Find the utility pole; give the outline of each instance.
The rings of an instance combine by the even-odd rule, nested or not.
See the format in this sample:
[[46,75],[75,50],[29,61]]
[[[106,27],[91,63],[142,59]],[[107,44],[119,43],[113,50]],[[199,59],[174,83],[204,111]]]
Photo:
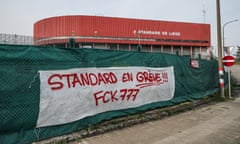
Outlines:
[[202,10],[203,14],[203,22],[206,23],[206,14],[205,5],[203,3],[203,12]]
[[217,33],[218,49],[218,65],[219,77],[219,81],[220,93],[221,97],[224,97],[224,74],[223,70],[222,55],[222,49],[223,51],[222,44],[221,28],[221,21],[220,6],[220,0],[216,0],[216,4],[217,16]]

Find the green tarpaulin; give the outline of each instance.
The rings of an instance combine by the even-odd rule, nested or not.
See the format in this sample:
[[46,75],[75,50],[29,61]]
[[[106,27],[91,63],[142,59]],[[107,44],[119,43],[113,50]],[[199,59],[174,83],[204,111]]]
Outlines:
[[[217,61],[197,60],[199,63],[199,68],[192,68],[190,65],[190,58],[181,56],[157,53],[118,51],[95,49],[58,48],[48,47],[5,45],[0,45],[0,143],[8,144],[23,143],[28,143],[44,139],[51,137],[68,133],[88,127],[90,125],[98,123],[104,120],[140,112],[160,107],[168,106],[191,100],[195,100],[207,95],[215,93],[218,89],[218,66]],[[38,72],[40,70],[60,70],[73,68],[102,67],[122,67],[125,66],[165,67],[170,66],[174,66],[175,84],[175,91],[174,98],[170,101],[153,103],[135,108],[116,111],[110,111],[86,118],[70,123],[62,125],[40,128],[36,128],[36,123],[39,111],[40,89],[40,82]]]

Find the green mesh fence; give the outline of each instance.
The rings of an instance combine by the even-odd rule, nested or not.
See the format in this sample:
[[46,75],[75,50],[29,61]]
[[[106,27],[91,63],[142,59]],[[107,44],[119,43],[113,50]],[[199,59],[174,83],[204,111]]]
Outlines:
[[[215,93],[218,89],[218,66],[216,61],[199,60],[199,68],[190,68],[190,58],[172,55],[157,53],[133,52],[92,49],[70,49],[47,47],[21,46],[13,45],[0,45],[0,143],[13,144],[17,143],[21,144],[40,140],[59,135],[65,134],[88,127],[90,125],[98,123],[102,121],[116,117],[123,116],[161,107],[168,106],[191,100],[195,100],[207,95]],[[175,82],[175,91],[174,98],[170,101],[160,102],[148,104],[140,107],[122,110],[106,112],[89,117],[70,123],[62,125],[40,128],[36,128],[36,123],[39,111],[40,91],[40,82],[38,72],[40,70],[53,70],[88,67],[121,67],[124,66],[134,66],[161,67],[174,66]]]

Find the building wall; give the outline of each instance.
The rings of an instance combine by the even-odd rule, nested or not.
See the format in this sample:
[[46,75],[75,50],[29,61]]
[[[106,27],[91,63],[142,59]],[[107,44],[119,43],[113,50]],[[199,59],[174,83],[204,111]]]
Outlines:
[[141,45],[142,51],[159,52],[163,52],[173,54],[177,53],[181,55],[192,55],[204,52],[206,48],[210,47],[210,25],[208,24],[189,23],[151,20],[135,19],[110,17],[94,16],[83,16],[62,16],[43,19],[34,24],[34,37],[36,45],[51,45],[64,47],[68,47],[68,42],[70,38],[74,39],[76,43],[75,47],[84,48],[101,48],[119,50],[137,50],[137,45]]

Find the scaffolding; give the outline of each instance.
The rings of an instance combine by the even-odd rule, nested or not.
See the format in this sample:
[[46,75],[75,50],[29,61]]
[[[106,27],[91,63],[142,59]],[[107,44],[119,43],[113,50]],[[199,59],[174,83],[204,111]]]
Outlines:
[[0,33],[0,44],[7,44],[22,45],[34,45],[34,41],[33,36],[20,35],[14,34],[10,34]]

